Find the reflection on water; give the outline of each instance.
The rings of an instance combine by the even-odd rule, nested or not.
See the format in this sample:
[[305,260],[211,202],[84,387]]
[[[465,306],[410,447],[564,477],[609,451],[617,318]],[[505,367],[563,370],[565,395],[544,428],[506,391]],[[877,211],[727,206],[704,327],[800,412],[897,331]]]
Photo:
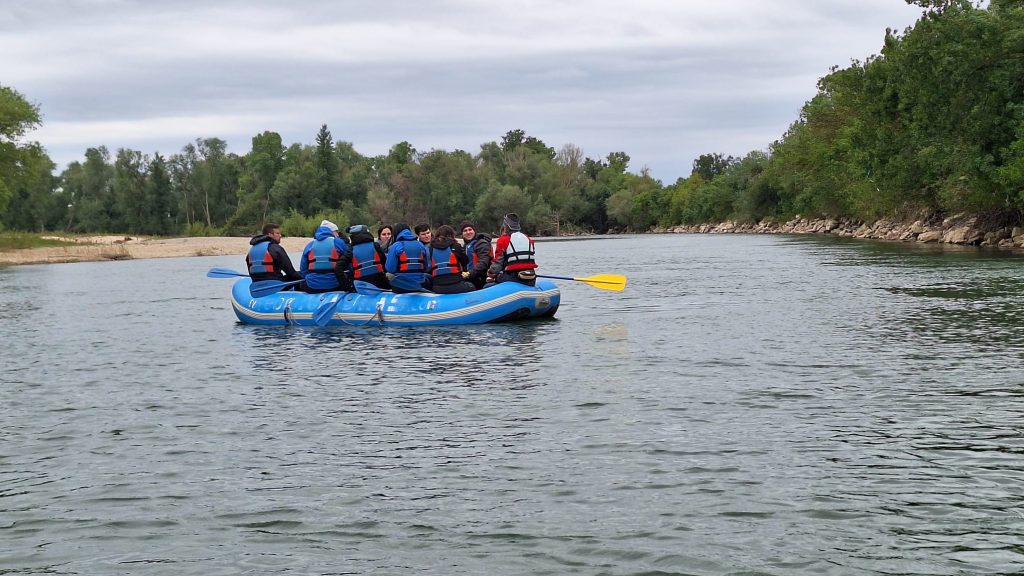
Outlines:
[[[569,276],[622,272],[631,278],[627,291],[609,293],[575,281],[560,284],[563,302],[554,321],[459,327],[259,327],[236,324],[228,300],[229,282],[202,278],[209,266],[237,266],[237,258],[198,258],[0,269],[3,334],[0,404],[4,406],[0,466],[0,573],[131,574],[409,573],[462,574],[1009,574],[1024,571],[1024,334],[1022,257],[1015,253],[808,237],[663,235],[538,243],[548,273]],[[635,254],[659,254],[657,263]]]
[[244,358],[255,367],[273,372],[305,373],[312,372],[315,378],[319,371],[315,367],[324,367],[323,374],[334,373],[340,377],[356,371],[361,377],[378,378],[405,377],[416,374],[448,374],[452,377],[463,378],[486,372],[497,374],[519,366],[521,370],[527,370],[541,358],[542,352],[536,341],[557,319],[489,325],[401,327],[384,326],[311,328],[255,326],[236,324],[234,328],[233,349],[235,357]]

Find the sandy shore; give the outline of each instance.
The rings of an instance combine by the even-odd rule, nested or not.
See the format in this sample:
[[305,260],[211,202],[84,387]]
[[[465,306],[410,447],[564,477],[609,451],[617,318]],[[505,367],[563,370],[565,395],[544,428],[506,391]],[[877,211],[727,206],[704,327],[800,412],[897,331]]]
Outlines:
[[[155,258],[227,255],[237,255],[242,259],[249,249],[249,237],[212,237],[158,238],[127,236],[95,236],[66,238],[55,236],[53,238],[76,243],[68,246],[23,249],[0,252],[0,265],[15,265]],[[310,238],[287,237],[282,240],[282,244],[289,253],[300,253]]]

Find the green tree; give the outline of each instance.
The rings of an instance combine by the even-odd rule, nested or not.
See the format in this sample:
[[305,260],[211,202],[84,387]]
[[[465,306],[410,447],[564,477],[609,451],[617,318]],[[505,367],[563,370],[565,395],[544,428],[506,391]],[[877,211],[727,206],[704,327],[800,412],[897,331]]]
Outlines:
[[340,162],[335,152],[333,138],[326,124],[322,124],[316,138],[316,150],[314,161],[317,184],[316,188],[318,204],[329,207],[338,207],[344,199],[343,190],[340,184]]
[[196,148],[193,144],[188,144],[182,148],[182,152],[171,156],[168,165],[172,187],[176,192],[176,197],[179,203],[178,211],[184,221],[185,228],[191,230],[199,212],[196,168],[200,162]]
[[583,198],[583,192],[587,185],[587,179],[584,167],[584,158],[582,150],[573,144],[565,144],[556,155],[550,169],[551,185],[547,187],[544,196],[550,207],[553,226],[551,233],[556,235],[561,234],[564,225],[568,223],[579,223],[581,214],[585,212],[585,202]]
[[583,194],[586,210],[581,216],[581,222],[592,229],[601,232],[608,231],[609,221],[607,213],[607,203],[609,198],[624,187],[626,171],[630,158],[625,152],[613,152],[608,155],[605,162],[599,162],[588,159],[584,162],[584,170],[592,178],[584,188]]
[[778,204],[778,196],[776,191],[771,185],[767,175],[767,169],[769,162],[769,158],[767,154],[761,151],[753,151],[736,163],[723,175],[728,185],[735,197],[732,218],[737,220],[749,222],[758,221],[771,214],[773,210]]
[[113,225],[115,201],[112,189],[113,167],[110,163],[108,150],[104,147],[86,149],[84,164],[77,161],[71,163],[61,176],[62,186],[69,194],[69,209],[67,229],[71,231],[86,232],[115,232]]
[[28,186],[34,177],[27,165],[31,163],[31,157],[38,157],[42,151],[37,145],[25,144],[20,143],[21,138],[29,131],[40,125],[40,119],[38,107],[30,103],[18,92],[12,88],[0,85],[0,215],[3,215],[9,201],[15,190]]
[[6,213],[0,211],[0,222],[7,228],[38,232],[55,229],[62,226],[66,216],[67,208],[57,192],[57,180],[53,174],[55,166],[41,146],[35,143],[23,146],[20,155],[20,177],[12,182],[12,192]]
[[[229,223],[229,228],[233,229],[255,231],[266,221],[271,210],[272,190],[279,173],[284,167],[285,150],[280,135],[275,132],[267,131],[252,138],[252,149],[242,160],[237,192],[238,206]],[[281,210],[285,211],[290,207],[282,206]]]
[[950,7],[968,4],[967,0],[904,0],[909,5],[916,5],[921,7],[932,13],[940,13]]
[[136,234],[144,232],[147,227],[148,209],[146,194],[147,176],[145,169],[149,159],[144,157],[141,152],[127,149],[119,149],[115,158],[113,175],[111,186],[116,208],[116,218],[112,219],[111,225],[115,230]]
[[197,169],[199,192],[203,199],[204,212],[207,216],[207,225],[213,227],[224,225],[236,210],[239,174],[238,158],[226,152],[227,143],[219,138],[207,138],[199,141],[198,150],[201,162]]
[[503,152],[509,153],[519,148],[526,148],[528,152],[547,158],[549,160],[554,159],[556,153],[554,149],[547,146],[540,140],[531,136],[526,136],[525,132],[521,129],[516,129],[506,133],[502,140],[501,148]]
[[535,234],[542,235],[552,235],[558,233],[558,221],[554,213],[549,205],[545,200],[543,196],[539,196],[532,204],[525,216],[530,228]]
[[693,161],[693,173],[699,174],[705,181],[711,181],[718,175],[723,173],[733,164],[738,160],[731,156],[725,156],[719,153],[712,153],[710,154],[703,154]]
[[[281,221],[288,210],[294,209],[306,214],[314,214],[327,209],[316,192],[320,181],[321,172],[317,162],[318,149],[304,148],[295,143],[286,151],[281,171],[277,175],[270,192],[273,208],[267,218],[273,221]],[[331,209],[340,209],[340,204]]]
[[340,173],[339,179],[340,197],[344,200],[350,200],[357,204],[365,204],[367,200],[367,195],[370,188],[370,160],[356,151],[350,142],[336,142],[335,147],[335,156],[338,160]]
[[142,231],[149,234],[167,235],[180,232],[176,217],[175,201],[172,184],[166,161],[160,154],[155,154],[148,166],[148,176],[145,187],[145,196],[147,209]]
[[662,200],[662,186],[658,181],[650,177],[649,173],[645,170],[639,175],[625,174],[620,189],[613,193],[607,200],[607,213],[609,221],[624,227],[632,231],[644,231],[658,222],[660,216],[664,211],[664,204]]
[[[377,186],[384,186],[388,188],[395,204],[393,212],[396,219],[412,225],[419,222],[429,223],[429,192],[425,186],[426,180],[422,174],[422,169],[417,160],[419,156],[416,150],[410,143],[403,141],[393,146],[387,155],[376,157],[373,161],[372,182]],[[379,211],[374,210],[370,213],[375,216],[379,216]]]
[[[486,190],[477,200],[475,211],[476,224],[480,229],[496,231],[500,228],[503,215],[510,212],[514,212],[524,217],[528,214],[532,203],[529,195],[515,185],[504,185],[491,181]],[[527,220],[524,224],[524,231],[533,230],[535,226]]]
[[419,163],[421,170],[416,173],[422,181],[418,183],[417,188],[425,191],[427,196],[428,222],[456,224],[473,212],[477,198],[484,192],[485,184],[476,168],[476,162],[468,152],[457,150],[451,153],[440,150],[434,150],[422,156]]
[[667,213],[660,222],[666,225],[691,224],[698,223],[695,216],[696,212],[691,206],[696,196],[696,190],[706,182],[698,173],[692,173],[688,178],[680,178],[673,184],[667,187],[665,192],[667,207]]

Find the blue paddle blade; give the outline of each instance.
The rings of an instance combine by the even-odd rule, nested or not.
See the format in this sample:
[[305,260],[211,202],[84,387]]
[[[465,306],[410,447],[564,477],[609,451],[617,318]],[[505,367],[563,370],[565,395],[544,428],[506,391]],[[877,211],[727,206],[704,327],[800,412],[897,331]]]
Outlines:
[[340,296],[339,298],[325,303],[318,307],[313,317],[314,323],[318,326],[326,326],[333,317],[337,307],[341,301]]
[[248,274],[225,268],[214,267],[207,272],[206,276],[210,278],[247,277],[248,277]]
[[353,283],[357,293],[364,295],[376,295],[386,291],[366,281],[355,280]]
[[265,280],[252,283],[250,286],[250,295],[254,298],[258,298],[276,293],[289,286],[299,283],[300,281],[283,282],[274,280]]

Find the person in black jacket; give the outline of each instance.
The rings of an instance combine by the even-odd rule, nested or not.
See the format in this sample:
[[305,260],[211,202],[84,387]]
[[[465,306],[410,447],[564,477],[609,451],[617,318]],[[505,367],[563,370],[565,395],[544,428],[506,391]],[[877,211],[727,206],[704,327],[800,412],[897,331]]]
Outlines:
[[342,287],[348,291],[354,291],[353,279],[370,283],[386,291],[391,288],[385,273],[386,254],[378,242],[375,241],[367,225],[352,225],[348,230],[351,242],[347,250],[338,262],[335,272]]
[[286,251],[280,244],[282,236],[279,224],[267,223],[262,227],[262,234],[253,237],[250,241],[250,248],[246,258],[246,266],[253,282],[264,280],[290,281],[303,280],[303,276],[296,271]]
[[468,259],[466,270],[463,276],[466,280],[474,285],[478,290],[484,287],[487,277],[487,273],[493,259],[492,238],[485,233],[478,233],[471,221],[467,220],[462,222],[460,227],[465,249]]
[[441,294],[454,294],[468,292],[475,290],[475,285],[463,280],[463,274],[468,259],[463,247],[455,239],[455,233],[453,227],[446,225],[441,225],[437,230],[436,235],[432,238],[428,252],[428,262],[432,283],[432,291]]

